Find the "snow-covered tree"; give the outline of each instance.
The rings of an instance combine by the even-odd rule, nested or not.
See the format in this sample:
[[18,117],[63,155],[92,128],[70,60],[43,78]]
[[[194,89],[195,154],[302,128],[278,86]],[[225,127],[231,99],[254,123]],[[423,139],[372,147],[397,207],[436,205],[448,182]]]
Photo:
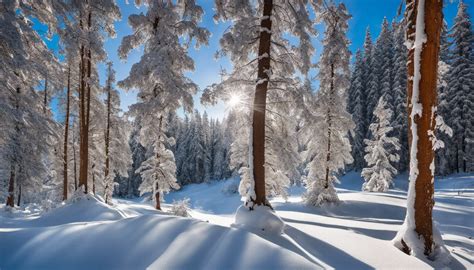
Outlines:
[[[132,49],[144,44],[144,53],[139,62],[133,65],[128,77],[121,81],[119,85],[127,89],[135,88],[139,89],[138,102],[131,107],[132,115],[139,116],[141,128],[140,139],[143,144],[152,148],[153,153],[141,166],[138,170],[142,176],[141,192],[153,191],[153,197],[156,202],[156,208],[160,210],[160,194],[167,192],[172,188],[178,188],[176,181],[176,167],[173,153],[164,147],[173,139],[166,136],[166,124],[164,120],[168,113],[182,107],[187,111],[191,110],[193,105],[192,96],[197,92],[198,86],[183,74],[194,69],[194,62],[188,54],[188,43],[193,42],[197,47],[207,43],[210,34],[206,29],[197,26],[203,14],[202,8],[196,4],[194,0],[164,1],[145,1],[148,8],[146,14],[134,14],[129,16],[129,23],[133,30],[132,34],[124,37],[119,48],[119,55],[123,60]],[[141,0],[136,2],[141,5]]]
[[396,153],[400,148],[400,147],[397,137],[390,137],[389,134],[394,128],[390,126],[390,121],[392,116],[392,112],[388,107],[383,95],[379,100],[379,101],[374,111],[375,122],[370,125],[369,129],[372,135],[372,139],[364,141],[366,145],[365,150],[366,152],[365,159],[369,167],[364,168],[362,172],[365,182],[362,187],[362,190],[367,191],[386,192],[391,185],[393,177],[397,172],[396,168],[391,164],[398,161],[400,156]]
[[451,68],[446,76],[447,84],[446,93],[450,111],[448,125],[452,128],[454,133],[447,150],[453,153],[454,164],[452,171],[460,172],[473,170],[472,164],[474,163],[474,144],[473,140],[474,136],[474,71],[474,35],[471,20],[467,11],[467,5],[461,0],[458,7],[458,12],[454,20],[454,25],[451,31],[450,35],[453,45],[450,61]]
[[350,52],[348,48],[349,42],[346,35],[348,28],[349,15],[346,8],[342,3],[337,6],[332,5],[321,15],[326,28],[323,42],[323,51],[318,65],[319,71],[320,89],[316,96],[313,114],[314,119],[312,123],[313,137],[308,146],[310,152],[314,153],[314,158],[308,165],[308,175],[306,179],[307,191],[305,198],[306,203],[315,206],[330,202],[338,202],[338,198],[334,186],[337,181],[337,173],[344,169],[346,164],[350,164],[353,160],[351,156],[351,147],[348,136],[354,127],[350,114],[345,110],[346,106],[347,90],[349,85],[350,75],[349,66]]
[[18,195],[18,205],[22,200],[21,196],[29,200],[41,193],[43,182],[49,172],[45,159],[49,159],[53,143],[56,138],[56,134],[52,127],[55,125],[51,118],[44,114],[41,98],[33,88],[40,83],[42,67],[49,66],[47,59],[51,59],[51,54],[39,35],[32,28],[32,23],[24,12],[28,8],[15,1],[3,1],[0,5],[0,23],[2,27],[0,34],[0,85],[0,112],[1,124],[0,133],[0,154],[2,161],[0,171],[6,172],[2,179],[8,179],[7,206],[14,206],[14,195]]
[[364,167],[365,163],[363,158],[364,154],[364,139],[367,133],[367,116],[366,105],[367,97],[365,91],[364,62],[362,52],[358,50],[356,54],[354,69],[351,76],[351,82],[349,90],[348,107],[348,112],[351,113],[353,121],[356,125],[353,135],[351,138],[352,154],[354,160],[353,167],[354,169],[358,170]]
[[131,152],[128,143],[130,129],[130,125],[125,118],[120,116],[121,111],[120,106],[120,101],[119,92],[113,88],[113,84],[115,81],[115,72],[112,68],[112,64],[110,61],[107,65],[107,69],[108,75],[105,90],[107,96],[106,101],[106,112],[107,116],[105,134],[105,156],[104,185],[104,194],[105,202],[109,204],[114,190],[114,179],[116,176],[125,177],[128,173],[128,169],[131,165]]
[[[221,49],[218,53],[219,56],[229,56],[233,64],[233,71],[223,77],[223,81],[207,88],[202,98],[203,103],[215,103],[219,98],[228,101],[237,97],[240,101],[235,107],[239,107],[240,131],[233,146],[233,165],[239,164],[241,175],[240,194],[246,198],[245,204],[251,211],[254,205],[270,205],[265,194],[273,192],[268,187],[279,187],[275,190],[282,190],[281,184],[287,184],[269,176],[273,172],[278,172],[286,158],[278,155],[268,141],[276,141],[278,134],[272,134],[268,129],[280,117],[285,118],[278,105],[286,102],[299,105],[292,107],[303,108],[303,101],[300,83],[296,78],[297,71],[307,74],[311,66],[311,57],[314,51],[310,36],[316,34],[309,10],[309,4],[318,12],[320,8],[320,1],[293,0],[289,1],[276,1],[216,0],[214,20],[231,21],[231,25],[220,40]],[[289,35],[299,40],[296,45],[290,43]],[[270,154],[276,157],[268,163]],[[285,154],[293,155],[291,148]]]

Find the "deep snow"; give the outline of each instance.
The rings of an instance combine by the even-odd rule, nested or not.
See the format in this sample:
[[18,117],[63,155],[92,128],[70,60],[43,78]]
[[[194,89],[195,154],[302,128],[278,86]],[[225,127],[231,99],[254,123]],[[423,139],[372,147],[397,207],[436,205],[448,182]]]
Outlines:
[[[164,212],[157,211],[142,198],[131,200],[114,200],[115,206],[105,205],[98,197],[90,196],[40,215],[39,209],[31,205],[8,213],[2,205],[0,209],[0,269],[143,269],[149,267],[153,269],[308,269],[327,268],[350,269],[428,269],[435,266],[406,255],[394,247],[391,241],[399,230],[405,216],[407,176],[403,175],[395,179],[396,188],[387,193],[371,193],[359,191],[363,182],[359,175],[350,173],[342,178],[342,182],[338,189],[341,205],[324,208],[307,207],[300,201],[304,189],[300,187],[291,187],[288,202],[276,197],[271,202],[277,213],[286,224],[283,234],[233,225],[235,212],[242,202],[236,191],[237,179],[205,184],[194,184],[165,196],[164,211],[168,210],[175,199],[191,198],[191,218],[174,217]],[[435,180],[436,198],[434,216],[446,245],[453,256],[449,269],[473,269],[474,201],[474,175],[458,175]]]

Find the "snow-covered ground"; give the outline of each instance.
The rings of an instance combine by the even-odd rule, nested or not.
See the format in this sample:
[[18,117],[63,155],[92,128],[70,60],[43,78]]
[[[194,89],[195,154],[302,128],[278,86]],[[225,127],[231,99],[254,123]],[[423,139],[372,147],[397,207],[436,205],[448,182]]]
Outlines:
[[[368,193],[359,191],[362,184],[361,178],[355,172],[344,176],[338,190],[342,204],[325,208],[306,207],[301,201],[302,187],[291,187],[288,202],[276,197],[271,202],[277,213],[287,225],[282,236],[271,232],[254,230],[233,225],[235,211],[241,204],[237,191],[238,180],[234,179],[207,184],[194,184],[167,195],[163,213],[157,211],[142,199],[128,200],[116,199],[113,207],[104,204],[98,197],[90,196],[40,215],[40,209],[31,204],[25,209],[8,212],[2,207],[0,211],[0,269],[143,269],[149,267],[153,269],[311,269],[326,268],[349,269],[427,269],[438,266],[434,264],[429,265],[394,248],[391,242],[402,222],[405,214],[407,180],[405,174],[396,179],[396,188],[387,193]],[[434,218],[453,257],[448,269],[473,269],[474,203],[474,175],[458,175],[436,180],[436,199]],[[175,217],[166,213],[174,200],[179,200],[190,197],[192,218]]]

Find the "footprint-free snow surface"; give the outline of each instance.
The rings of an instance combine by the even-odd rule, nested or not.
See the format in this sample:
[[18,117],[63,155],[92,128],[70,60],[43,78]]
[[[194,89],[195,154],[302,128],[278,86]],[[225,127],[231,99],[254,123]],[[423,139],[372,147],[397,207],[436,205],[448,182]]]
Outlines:
[[[271,202],[277,214],[285,224],[284,233],[279,235],[279,230],[262,231],[251,227],[233,225],[235,212],[241,203],[235,187],[239,182],[235,179],[207,184],[189,185],[178,191],[167,195],[163,212],[154,210],[152,206],[141,199],[131,200],[116,199],[113,206],[105,205],[99,197],[87,196],[77,199],[44,213],[33,205],[21,209],[9,210],[0,207],[0,269],[223,269],[392,269],[428,269],[442,267],[434,262],[428,263],[406,255],[394,247],[391,242],[402,223],[405,213],[407,180],[405,175],[396,179],[396,188],[387,193],[368,193],[359,191],[362,181],[358,175],[351,173],[344,177],[338,190],[341,201],[340,205],[321,208],[307,207],[301,201],[302,188],[292,187],[288,201],[275,197]],[[452,256],[448,269],[473,269],[474,201],[474,175],[458,175],[436,180],[436,199],[434,219]],[[166,213],[172,201],[189,198],[191,203],[190,218],[176,217]]]

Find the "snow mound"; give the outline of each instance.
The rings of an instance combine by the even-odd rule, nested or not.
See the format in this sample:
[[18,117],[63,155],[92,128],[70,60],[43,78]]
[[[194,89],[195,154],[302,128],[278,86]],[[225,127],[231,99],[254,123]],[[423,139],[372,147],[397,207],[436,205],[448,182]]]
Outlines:
[[192,219],[160,215],[158,214],[133,217],[115,221],[66,224],[61,226],[30,228],[2,232],[1,237],[2,245],[9,248],[1,249],[0,256],[0,269],[318,269],[320,266],[289,250],[276,245],[252,233],[246,231],[213,225]]
[[61,206],[46,213],[39,218],[32,221],[36,226],[53,226],[70,223],[79,222],[104,221],[117,220],[125,217],[119,210],[106,204],[101,197],[90,194],[84,194],[80,196],[74,196]]
[[281,218],[273,211],[269,207],[265,206],[255,206],[253,210],[249,211],[246,207],[242,205],[237,210],[235,217],[235,222],[233,225],[234,227],[246,229],[251,231],[255,230],[264,232],[268,234],[273,234],[280,235],[284,233],[285,224]]

